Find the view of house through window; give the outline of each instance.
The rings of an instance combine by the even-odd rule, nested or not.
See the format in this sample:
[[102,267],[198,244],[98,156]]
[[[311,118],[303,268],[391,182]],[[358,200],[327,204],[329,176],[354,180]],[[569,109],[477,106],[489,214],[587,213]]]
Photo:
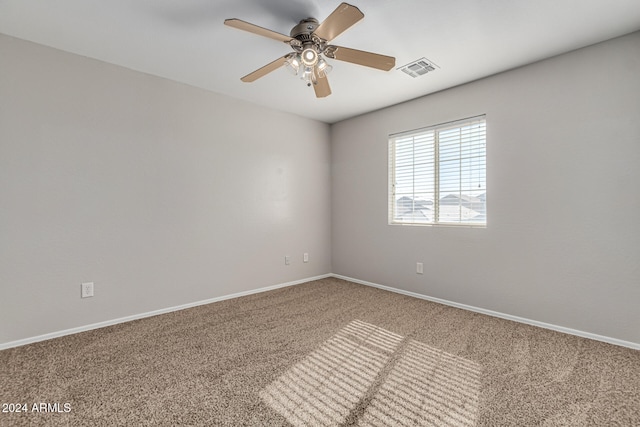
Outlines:
[[486,208],[486,124],[485,115],[389,136],[389,224],[405,224],[486,226],[487,215]]

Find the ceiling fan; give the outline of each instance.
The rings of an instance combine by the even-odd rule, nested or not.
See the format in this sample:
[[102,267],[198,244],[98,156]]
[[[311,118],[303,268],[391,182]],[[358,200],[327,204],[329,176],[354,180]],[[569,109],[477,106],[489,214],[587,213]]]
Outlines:
[[356,7],[346,3],[342,3],[321,23],[313,18],[302,19],[291,31],[289,36],[235,18],[224,20],[225,25],[283,42],[291,46],[293,51],[241,78],[242,82],[252,82],[281,67],[285,66],[296,75],[300,75],[308,86],[313,86],[315,93],[318,98],[326,97],[332,93],[326,75],[333,68],[323,57],[334,59],[387,71],[395,66],[395,58],[374,53],[327,44],[364,17],[363,13]]

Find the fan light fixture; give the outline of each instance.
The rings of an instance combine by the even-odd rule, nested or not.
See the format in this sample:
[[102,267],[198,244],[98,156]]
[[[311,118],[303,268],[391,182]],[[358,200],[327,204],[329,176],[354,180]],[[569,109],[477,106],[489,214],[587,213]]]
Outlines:
[[317,65],[318,73],[319,71],[320,76],[325,76],[330,73],[333,68],[333,66],[328,63],[324,58],[320,58]]
[[308,67],[312,67],[316,65],[318,63],[319,57],[319,56],[315,49],[311,48],[312,47],[307,47],[302,51],[301,58],[303,64]]
[[285,63],[287,69],[294,75],[300,75],[301,79],[305,81],[307,85],[316,84],[318,78],[324,78],[333,68],[314,48],[307,48],[300,53],[290,54]]
[[292,54],[289,59],[287,59],[286,63],[286,67],[293,75],[297,75],[299,72],[301,65],[301,59],[300,54]]

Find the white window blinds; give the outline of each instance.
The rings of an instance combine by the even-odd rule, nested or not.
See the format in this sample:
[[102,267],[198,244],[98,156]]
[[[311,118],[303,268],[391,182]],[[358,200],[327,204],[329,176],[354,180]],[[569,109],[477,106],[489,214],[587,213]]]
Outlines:
[[389,141],[389,224],[433,224],[486,226],[486,126],[485,115],[463,120],[390,136]]

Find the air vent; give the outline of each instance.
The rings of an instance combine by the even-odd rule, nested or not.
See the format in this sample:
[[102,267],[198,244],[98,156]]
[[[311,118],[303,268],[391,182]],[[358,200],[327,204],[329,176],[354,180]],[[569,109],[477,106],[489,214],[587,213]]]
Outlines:
[[416,60],[397,69],[400,70],[414,78],[424,75],[435,70],[438,66],[434,63],[425,58]]

